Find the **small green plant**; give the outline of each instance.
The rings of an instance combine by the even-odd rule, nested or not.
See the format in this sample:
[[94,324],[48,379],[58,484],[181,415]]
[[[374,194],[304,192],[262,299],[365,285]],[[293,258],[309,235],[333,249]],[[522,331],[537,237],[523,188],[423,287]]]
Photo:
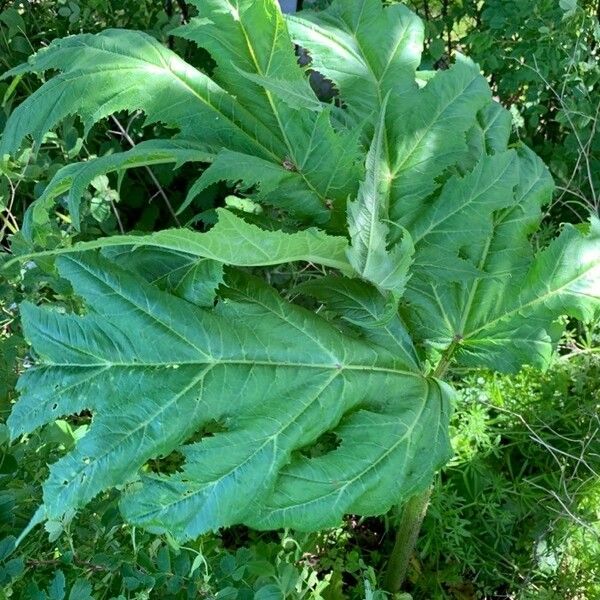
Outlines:
[[[90,427],[69,452],[50,467],[41,505],[29,527],[44,521],[53,528],[104,490],[120,489],[120,508],[127,522],[181,541],[239,522],[260,529],[287,527],[310,531],[337,525],[345,514],[376,515],[406,501],[412,517],[404,520],[392,562],[389,589],[400,587],[434,472],[449,459],[448,424],[452,389],[445,381],[449,369],[483,367],[512,373],[525,364],[546,367],[561,332],[561,314],[588,321],[600,308],[600,222],[568,227],[537,254],[530,243],[553,184],[542,162],[522,144],[509,149],[510,115],[495,102],[477,66],[464,57],[444,72],[418,71],[423,39],[421,20],[400,4],[383,8],[378,0],[337,0],[325,11],[283,18],[273,0],[195,1],[199,15],[174,32],[203,46],[217,63],[211,78],[145,34],[119,29],[57,40],[5,76],[60,71],[12,112],[0,143],[0,154],[13,155],[29,134],[37,147],[49,130],[69,115],[78,114],[87,127],[119,110],[143,110],[148,124],[161,123],[176,130],[171,138],[146,141],[128,152],[70,165],[60,171],[29,211],[15,261],[56,259],[57,273],[73,287],[73,310],[22,303],[20,310],[25,335],[36,361],[19,379],[20,396],[7,423],[13,439],[62,416],[79,414]],[[177,228],[148,235],[121,235],[47,250],[44,237],[55,220],[54,200],[66,194],[70,219],[78,226],[81,198],[88,184],[110,171],[165,162],[210,162],[180,211],[208,186],[223,180],[237,184],[242,201],[217,210],[218,223],[206,233]],[[293,290],[297,300],[286,298],[269,282],[271,267],[299,261],[319,266],[321,273]],[[294,43],[308,50],[311,68],[332,81],[338,91],[332,103],[322,102],[311,89],[307,72],[296,61]],[[232,208],[259,205],[248,222]]]

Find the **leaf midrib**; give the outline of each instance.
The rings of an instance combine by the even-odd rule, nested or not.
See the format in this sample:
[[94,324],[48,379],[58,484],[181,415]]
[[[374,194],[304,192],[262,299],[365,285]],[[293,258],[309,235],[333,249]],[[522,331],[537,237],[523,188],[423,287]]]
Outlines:
[[[268,89],[262,88],[271,108],[272,112],[276,120],[290,156],[295,156],[295,146],[291,143],[272,95]],[[263,77],[267,77],[260,66],[250,38],[241,19],[238,22],[246,43],[251,59],[255,66],[256,72]],[[301,176],[305,183],[322,201],[326,200],[325,195],[317,190],[312,183],[307,177],[300,165],[296,165],[298,174]],[[269,66],[274,50],[279,26],[281,22],[280,18],[275,17],[275,31],[273,35],[273,42],[270,49]],[[280,157],[274,156],[276,162],[280,164],[282,161]]]
[[286,368],[328,370],[333,370],[337,372],[352,371],[363,371],[377,373],[386,373],[405,377],[409,376],[419,379],[425,379],[424,375],[417,371],[411,371],[390,367],[381,367],[357,364],[327,363],[277,362],[265,360],[223,359],[216,359],[212,361],[188,360],[181,361],[175,360],[168,362],[143,362],[139,361],[125,362],[103,361],[96,363],[56,362],[45,361],[43,357],[33,369],[61,368],[65,367],[87,369],[125,368],[130,369],[147,369],[160,368],[170,370],[176,370],[180,367],[191,366],[202,366],[211,365],[215,368],[221,366],[253,366],[277,368],[281,367]]

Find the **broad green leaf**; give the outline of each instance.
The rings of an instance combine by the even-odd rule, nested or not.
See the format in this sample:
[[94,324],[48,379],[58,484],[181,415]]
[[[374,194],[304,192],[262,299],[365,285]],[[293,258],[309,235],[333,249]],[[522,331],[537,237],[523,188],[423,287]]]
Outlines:
[[[356,166],[359,155],[358,139],[359,131],[334,131],[329,111],[315,111],[319,104],[302,69],[298,65],[286,24],[275,0],[195,0],[199,15],[188,24],[176,30],[177,34],[193,41],[210,52],[217,64],[214,76],[215,81],[231,92],[241,104],[248,107],[282,143],[285,149],[275,161],[270,157],[265,157],[279,167],[286,165],[297,173],[306,194],[316,195],[320,201],[321,210],[330,204],[335,208],[334,222],[341,223],[348,195],[354,193],[360,172]],[[264,173],[258,169],[251,182]],[[268,167],[264,176],[268,178],[271,171]]]
[[147,235],[120,235],[107,237],[88,242],[81,242],[69,247],[21,256],[6,264],[5,268],[15,261],[67,254],[112,247],[154,247],[181,253],[194,257],[207,258],[221,263],[239,266],[265,266],[297,261],[311,262],[350,272],[351,267],[346,258],[347,242],[346,238],[331,236],[314,228],[291,233],[279,231],[267,231],[245,221],[226,209],[217,209],[218,223],[205,234],[184,229],[164,230]]
[[[217,64],[213,77],[215,82],[235,96],[243,106],[252,107],[257,117],[280,139],[284,123],[280,119],[289,114],[277,99],[259,83],[249,79],[253,76],[265,81],[274,78],[284,81],[288,81],[298,89],[303,89],[306,96],[316,99],[296,60],[293,46],[282,15],[276,2],[271,0],[193,0],[192,4],[198,9],[198,16],[191,19],[189,23],[174,30],[174,34],[194,42],[209,52]],[[240,71],[247,75],[240,77]]]
[[403,103],[389,106],[387,139],[389,144],[392,182],[390,205],[390,217],[408,226],[419,213],[422,201],[438,188],[439,178],[449,166],[468,160],[467,132],[476,124],[477,113],[489,103],[491,95],[487,82],[475,65],[466,59],[459,57],[459,61],[446,71],[440,71],[421,89],[407,97]]
[[[336,83],[343,101],[360,123],[369,117],[375,120],[388,93],[390,97],[386,126],[386,135],[390,156],[391,190],[389,209],[392,220],[410,223],[419,210],[422,200],[437,189],[439,176],[450,166],[468,160],[467,134],[477,123],[477,113],[490,103],[491,95],[487,82],[473,63],[462,57],[447,71],[440,71],[427,77],[426,85],[419,89],[416,83],[416,71],[421,55],[423,34],[420,20],[404,7],[399,5],[383,8],[378,0],[336,0],[327,11],[289,16],[288,21],[295,41],[310,51],[313,67]],[[391,233],[399,240],[401,229]],[[382,39],[380,31],[392,31]]]
[[[26,304],[22,306],[23,328],[41,360],[20,379],[21,397],[8,422],[14,438],[62,415],[90,410],[94,416],[90,429],[71,452],[52,466],[44,490],[45,518],[58,520],[68,509],[81,507],[101,491],[132,481],[122,495],[122,510],[129,521],[155,531],[168,531],[182,540],[232,523],[247,523],[260,528],[287,526],[308,530],[337,524],[344,513],[379,514],[411,492],[426,486],[432,471],[448,457],[448,390],[384,348],[349,337],[310,312],[282,301],[270,287],[249,278],[233,279],[224,299],[212,310],[200,309],[141,280],[100,257],[60,257],[59,270],[88,305],[85,316],[68,315]],[[186,459],[180,472],[168,475],[142,473],[146,462],[177,450]],[[328,431],[341,440],[338,447],[317,458],[308,459],[301,452]],[[195,442],[184,442],[215,421],[222,430]]]
[[491,156],[484,156],[475,166],[472,171],[463,177],[454,176],[444,186],[438,196],[422,204],[418,219],[412,223],[411,232],[416,248],[413,276],[427,281],[443,279],[462,279],[482,274],[476,259],[492,234],[494,222],[493,215],[494,211],[513,206],[513,193],[518,181],[517,155],[513,150]]
[[503,296],[492,299],[485,295],[486,289],[474,290],[468,313],[464,314],[464,334],[456,358],[463,364],[471,366],[485,365],[501,370],[513,370],[526,363],[542,366],[548,366],[552,350],[563,328],[557,328],[555,322],[557,315],[569,315],[587,322],[600,314],[600,223],[597,218],[593,218],[587,233],[567,224],[560,236],[535,257],[524,277],[514,279]]
[[[55,522],[109,488],[122,491],[122,512],[130,523],[183,539],[238,522],[261,528],[288,527],[309,530],[338,524],[344,513],[376,515],[429,484],[433,471],[448,458],[448,414],[451,389],[427,373],[441,377],[452,365],[514,371],[526,363],[546,367],[560,333],[559,316],[590,320],[600,313],[600,222],[564,227],[560,235],[540,252],[531,243],[552,193],[552,181],[539,157],[519,145],[509,150],[511,122],[508,112],[492,100],[490,88],[476,65],[460,55],[447,71],[418,71],[423,36],[420,21],[402,5],[384,7],[376,0],[335,0],[326,11],[289,17],[290,34],[274,0],[193,0],[199,14],[178,32],[207,50],[216,64],[212,80],[149,37],[135,32],[113,31],[59,40],[13,73],[60,71],[20,106],[8,121],[0,152],[14,152],[27,134],[37,142],[65,116],[78,113],[87,127],[116,110],[144,110],[148,123],[163,123],[179,130],[172,140],[145,143],[131,152],[67,168],[53,182],[40,204],[46,211],[55,194],[71,193],[71,211],[76,215],[79,197],[92,176],[152,161],[215,160],[190,190],[189,202],[204,187],[223,181],[238,189],[225,203],[253,213],[254,226],[221,207],[216,225],[207,232],[167,230],[148,235],[115,236],[15,258],[54,261],[82,304],[78,314],[23,304],[23,326],[36,363],[19,378],[20,395],[7,424],[13,437],[85,409],[93,415],[88,432],[50,470],[41,506],[22,536],[45,519]],[[315,312],[283,300],[275,289],[233,267],[258,267],[269,281],[273,273],[266,267],[304,260],[327,268],[327,275],[291,289],[324,304]],[[308,51],[312,67],[331,80],[340,96],[329,107],[317,99],[295,55],[292,39]],[[291,233],[280,231],[271,215],[282,214]],[[304,225],[324,225],[338,237]],[[47,246],[60,242],[57,227]],[[16,250],[25,245],[23,236],[15,236]],[[180,469],[167,472],[175,457]]]
[[356,328],[366,338],[404,357],[406,361],[416,366],[419,364],[417,353],[406,327],[398,314],[397,300],[389,295],[385,297],[376,288],[360,280],[336,276],[325,276],[304,283],[296,287],[295,291],[308,295],[325,304],[328,309]]
[[31,135],[38,146],[45,134],[68,115],[77,114],[85,124],[86,132],[96,122],[120,110],[144,110],[147,124],[160,122],[178,128],[182,137],[198,141],[211,150],[227,147],[278,160],[285,151],[268,129],[244,107],[208,77],[189,65],[153,38],[140,32],[121,30],[107,30],[98,34],[83,34],[53,41],[50,46],[38,52],[27,64],[8,72],[4,77],[25,72],[41,73],[54,68],[60,72],[18,106],[7,123],[0,144],[0,155],[15,153],[26,135]]
[[[275,0],[244,0],[234,3],[222,0],[197,3],[201,15],[177,31],[182,35],[210,51],[218,66],[213,79],[192,67],[151,37],[138,32],[109,30],[96,35],[86,34],[55,41],[35,55],[28,64],[9,71],[5,76],[18,75],[29,71],[40,73],[51,69],[60,71],[15,110],[8,122],[0,144],[0,155],[13,154],[29,134],[38,146],[44,135],[68,115],[76,114],[83,120],[87,132],[94,123],[120,110],[143,110],[148,124],[161,122],[180,131],[175,139],[193,141],[192,150],[200,143],[209,154],[225,149],[247,155],[247,161],[262,159],[265,172],[258,167],[252,179],[268,178],[271,171],[289,166],[297,175],[294,184],[268,200],[284,208],[303,207],[297,216],[318,224],[332,218],[331,227],[341,229],[347,197],[355,192],[359,176],[359,130],[334,129],[330,110],[315,111],[319,103],[295,57],[293,45]],[[77,186],[70,197],[73,222],[78,222]],[[117,164],[110,159],[97,161],[94,168],[112,170]],[[45,197],[39,210],[46,213],[50,204]],[[77,169],[73,168],[60,176],[72,177]],[[297,100],[293,107],[288,106],[292,92]],[[62,189],[67,182],[58,180],[54,183]],[[303,205],[303,198],[311,198],[310,206]],[[303,94],[308,100],[304,103],[299,102]]]
[[397,101],[405,94],[416,89],[415,72],[420,62],[423,40],[423,25],[413,12],[398,4],[383,9],[379,0],[335,0],[326,10],[317,12],[305,11],[297,15],[288,15],[287,20],[294,42],[309,51],[312,67],[335,83],[351,114],[360,122],[370,117],[376,119],[387,93],[391,93],[393,103]]
[[[460,208],[457,215],[463,215],[465,224],[473,227],[464,260],[482,273],[479,277],[455,278],[455,282],[442,278],[428,278],[424,270],[411,278],[406,297],[409,303],[405,314],[414,334],[431,346],[440,350],[450,351],[459,364],[466,366],[481,366],[503,371],[516,371],[525,363],[546,368],[561,329],[555,321],[562,314],[589,320],[600,308],[600,242],[598,221],[593,220],[587,233],[570,226],[546,249],[535,256],[529,238],[541,219],[540,207],[550,199],[553,185],[547,170],[536,156],[526,149],[520,149],[517,164],[519,176],[514,193],[508,195],[505,208],[495,204],[489,189],[485,197],[493,201],[486,218],[489,222],[482,227],[480,214],[476,217]],[[464,194],[447,198],[446,208],[460,207]],[[484,160],[499,170],[502,165],[502,154]],[[463,232],[458,219],[455,239],[470,235]],[[439,249],[440,266],[448,264],[448,257],[443,258]],[[501,191],[504,180],[499,178],[497,191]],[[456,247],[449,242],[448,249]],[[453,240],[452,230],[447,232]]]
[[352,243],[348,251],[348,258],[354,269],[359,275],[379,288],[393,293],[397,297],[402,296],[408,277],[408,270],[412,261],[413,248],[410,236],[405,232],[402,243],[397,243],[388,250],[389,239],[388,212],[391,179],[385,139],[385,115],[387,101],[385,100],[370,149],[367,155],[366,174],[365,179],[360,185],[357,199],[348,204],[348,229]]

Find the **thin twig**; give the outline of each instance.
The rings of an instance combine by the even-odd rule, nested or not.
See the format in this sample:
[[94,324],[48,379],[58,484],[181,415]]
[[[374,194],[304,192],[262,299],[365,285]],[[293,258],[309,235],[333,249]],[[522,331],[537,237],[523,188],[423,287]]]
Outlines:
[[589,148],[588,144],[584,145],[582,141],[577,128],[571,118],[571,111],[566,105],[563,99],[553,86],[544,76],[539,69],[536,56],[533,54],[534,68],[524,62],[520,63],[525,67],[535,72],[554,95],[562,108],[565,116],[572,130],[586,165],[586,171],[594,208],[597,208],[597,199],[593,179],[592,170],[589,157]]
[[[164,190],[151,169],[145,165],[145,169],[149,175],[159,194],[165,203],[171,216],[178,227],[182,226]],[[127,131],[122,125],[118,119],[113,115],[111,118],[115,124],[123,138],[130,144],[132,148],[136,146],[136,144]]]

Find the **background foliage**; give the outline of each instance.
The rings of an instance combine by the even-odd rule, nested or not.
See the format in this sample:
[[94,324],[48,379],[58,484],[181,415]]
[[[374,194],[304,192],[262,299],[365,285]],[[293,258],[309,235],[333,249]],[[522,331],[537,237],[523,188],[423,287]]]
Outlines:
[[[410,585],[415,598],[448,598],[591,599],[600,597],[600,393],[599,324],[571,324],[552,369],[544,375],[527,369],[515,378],[481,373],[468,381],[461,392],[452,424],[455,457],[439,476],[412,570]],[[377,581],[392,544],[393,517],[361,520],[349,516],[341,528],[307,536],[288,531],[266,534],[239,527],[204,536],[185,548],[164,537],[155,537],[123,525],[112,494],[101,496],[85,511],[32,534],[16,554],[8,554],[10,540],[20,532],[40,501],[40,484],[47,476],[47,465],[87,430],[86,415],[56,422],[9,446],[3,421],[15,396],[14,385],[18,371],[29,361],[15,311],[20,300],[71,302],[67,289],[41,266],[28,269],[22,282],[10,277],[0,280],[0,598],[62,599],[121,598],[384,598]],[[589,210],[598,212],[600,188],[599,84],[600,2],[565,0],[416,1],[408,3],[427,20],[429,66],[444,69],[457,49],[473,57],[490,77],[496,95],[513,113],[514,139],[523,139],[547,161],[559,187],[545,225],[550,236],[562,221],[580,222]],[[24,61],[33,50],[71,32],[100,30],[108,26],[142,29],[187,55],[198,51],[169,37],[168,30],[186,17],[179,5],[148,0],[133,3],[116,0],[0,1],[0,63],[3,71]],[[176,223],[172,208],[183,202],[186,186],[198,176],[194,169],[133,170],[124,178],[98,178],[85,200],[81,232],[77,232],[60,206],[48,232],[49,241],[91,239],[123,229],[154,230]],[[17,160],[3,166],[0,178],[0,237],[10,233],[17,244],[25,210],[59,168],[70,161],[125,149],[148,136],[136,114],[121,116],[95,128],[85,143],[76,118],[62,125],[58,134],[48,136],[35,159],[27,149]],[[35,77],[0,82],[0,132],[13,107],[40,85]],[[182,220],[190,220],[223,203],[229,190],[222,187],[208,190]],[[303,279],[305,273],[280,271],[274,275],[283,282]],[[195,56],[210,70],[209,59]]]

